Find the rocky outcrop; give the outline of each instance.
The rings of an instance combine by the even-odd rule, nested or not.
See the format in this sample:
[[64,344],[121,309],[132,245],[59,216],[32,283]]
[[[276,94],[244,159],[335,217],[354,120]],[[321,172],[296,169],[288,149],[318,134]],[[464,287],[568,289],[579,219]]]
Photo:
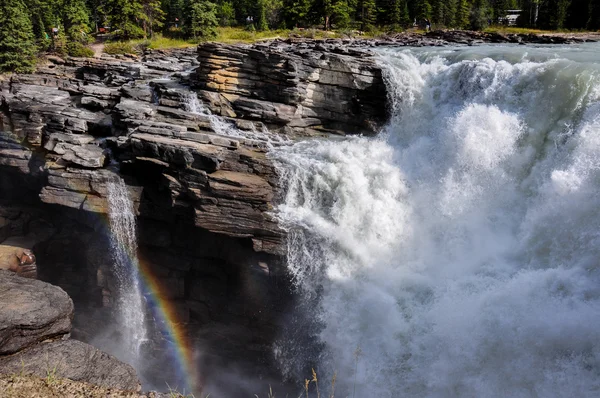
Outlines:
[[76,381],[81,381],[104,387],[114,388],[127,391],[140,391],[140,385],[134,369],[130,366],[103,352],[87,344],[74,340],[65,340],[40,344],[7,358],[0,357],[0,374],[26,374],[44,377],[64,378]]
[[226,117],[263,122],[271,129],[278,129],[289,134],[302,135],[312,135],[322,133],[346,134],[351,133],[374,134],[387,118],[385,90],[380,68],[375,64],[369,51],[336,43],[305,42],[297,44],[281,41],[275,41],[270,43],[245,46],[208,43],[200,45],[198,50],[200,65],[195,74],[193,82],[200,88],[199,94],[214,113]]
[[[384,88],[380,70],[368,52],[316,43],[294,45],[276,42],[269,45],[235,46],[208,44],[200,46],[197,61],[193,49],[168,53],[150,52],[141,59],[69,59],[42,67],[33,75],[15,75],[2,83],[0,124],[4,130],[0,136],[0,195],[39,198],[45,203],[99,213],[107,213],[106,184],[118,174],[125,177],[141,217],[162,220],[183,217],[194,226],[213,233],[250,241],[254,251],[278,255],[283,254],[283,234],[270,214],[277,191],[276,171],[266,155],[265,142],[237,134],[234,138],[222,130],[229,128],[260,132],[266,125],[275,132],[299,135],[331,133],[374,132],[386,118]],[[206,109],[224,117],[219,122]],[[185,84],[191,84],[198,94],[191,92]]]
[[[236,238],[250,239],[257,252],[281,253],[282,233],[268,213],[275,193],[275,171],[265,155],[265,149],[255,143],[215,134],[209,116],[186,111],[192,92],[175,80],[186,81],[192,66],[196,63],[189,51],[181,51],[170,57],[168,53],[156,58],[153,53],[136,62],[109,60],[104,61],[71,59],[62,64],[41,68],[36,75],[14,76],[6,83],[2,95],[4,114],[0,118],[5,130],[0,141],[0,167],[6,171],[3,178],[13,175],[12,181],[1,182],[3,194],[25,189],[19,175],[35,180],[30,190],[37,193],[44,203],[102,213],[107,213],[106,185],[119,171],[115,164],[129,170],[128,182],[140,214],[149,218],[165,218],[158,207],[166,207],[169,213],[186,211],[196,227]],[[147,188],[146,183],[156,184],[158,180],[160,187]],[[162,78],[166,73],[173,75],[171,79]],[[255,125],[251,123],[245,128],[254,129]]]
[[73,314],[73,303],[69,297],[62,289],[41,281],[23,278],[9,271],[0,271],[0,350],[0,374],[31,374],[43,377],[50,375],[110,387],[133,391],[139,390],[139,382],[133,368],[85,343],[69,339]]
[[70,331],[73,312],[73,302],[62,289],[40,281],[22,278],[7,271],[0,271],[0,301],[3,305],[0,311],[0,355],[12,354],[48,339],[64,338]]
[[[248,374],[262,375],[273,362],[271,347],[290,302],[289,280],[282,262],[285,251],[285,235],[272,214],[279,195],[277,170],[268,157],[268,147],[298,136],[334,133],[373,132],[386,117],[381,73],[369,53],[356,50],[279,43],[265,47],[215,46],[210,57],[205,47],[167,52],[152,51],[139,58],[53,59],[34,74],[0,77],[0,255],[6,252],[6,268],[20,270],[23,253],[35,255],[38,278],[63,287],[76,303],[73,336],[109,350],[117,290],[106,220],[109,184],[119,177],[125,181],[137,215],[139,256],[141,264],[160,286],[190,344],[202,348],[203,374],[214,371],[216,363],[246,367]],[[168,380],[160,345],[165,337],[155,330],[144,364],[162,380]],[[100,354],[74,347],[89,363]],[[60,358],[64,346],[54,343],[44,347]],[[34,221],[50,226],[49,233],[41,234]],[[107,342],[97,338],[101,331]]]

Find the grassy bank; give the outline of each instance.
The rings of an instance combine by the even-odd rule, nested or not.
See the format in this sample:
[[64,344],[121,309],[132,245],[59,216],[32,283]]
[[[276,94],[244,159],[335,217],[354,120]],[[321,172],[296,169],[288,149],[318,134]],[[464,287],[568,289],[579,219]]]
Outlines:
[[[353,36],[359,36],[355,32],[347,31],[325,31],[317,29],[283,29],[263,31],[251,31],[237,27],[221,27],[217,29],[217,36],[213,41],[230,44],[241,43],[252,43],[280,38],[281,39],[286,39],[290,37],[299,37],[315,39],[348,37]],[[143,39],[124,41],[110,42],[106,43],[104,52],[108,54],[125,54],[138,52],[146,48],[153,49],[161,49],[182,48],[191,47],[197,45],[198,41],[180,39],[165,37],[161,35],[156,35],[151,39]],[[374,37],[371,33],[370,35],[362,35],[359,37]]]
[[[326,31],[318,29],[283,29],[264,31],[251,31],[237,27],[219,27],[217,31],[217,36],[213,41],[230,44],[241,43],[252,43],[280,38],[285,39],[292,37],[308,38],[313,39],[358,37],[363,38],[375,38],[385,36],[391,33],[399,33],[383,29],[362,33],[347,30],[341,31]],[[129,54],[139,52],[147,48],[152,49],[167,49],[193,47],[197,45],[198,41],[179,39],[167,37],[157,34],[151,39],[143,39],[106,43],[104,52],[108,54]],[[484,32],[506,34],[533,34],[537,35],[548,34],[581,34],[586,32],[550,31],[525,28],[499,26],[485,28]],[[406,33],[417,34],[425,34],[424,30],[410,29]]]

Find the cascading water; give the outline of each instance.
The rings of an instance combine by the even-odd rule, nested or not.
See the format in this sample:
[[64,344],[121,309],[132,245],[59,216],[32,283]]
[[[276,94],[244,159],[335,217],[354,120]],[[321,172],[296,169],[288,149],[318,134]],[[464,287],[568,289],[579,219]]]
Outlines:
[[188,92],[184,99],[184,106],[186,111],[194,114],[203,116],[208,118],[211,127],[217,134],[234,138],[257,141],[265,144],[270,147],[278,143],[284,143],[288,142],[287,138],[281,135],[271,133],[265,129],[264,131],[257,131],[256,129],[249,131],[243,131],[239,129],[232,123],[225,120],[221,117],[212,113],[199,99],[195,92]]
[[[310,314],[320,326],[316,332],[323,349],[315,366],[322,376],[337,370],[339,386],[362,397],[426,396],[431,397],[591,397],[600,396],[600,146],[600,59],[597,45],[577,48],[483,47],[425,50],[382,50],[380,56],[393,110],[393,119],[378,138],[357,137],[341,140],[311,140],[272,149],[270,155],[278,165],[287,193],[276,214],[289,233],[288,264],[300,294],[313,304]],[[304,372],[308,360],[296,351],[291,356],[285,349],[297,343],[284,336],[277,352],[285,369]]]
[[113,259],[113,270],[118,282],[118,287],[116,307],[118,314],[119,328],[121,336],[119,351],[114,354],[138,368],[140,364],[140,350],[142,345],[147,339],[144,298],[141,290],[138,271],[136,221],[133,203],[129,195],[127,187],[122,179],[116,176],[107,183],[110,227],[111,231],[110,240]]

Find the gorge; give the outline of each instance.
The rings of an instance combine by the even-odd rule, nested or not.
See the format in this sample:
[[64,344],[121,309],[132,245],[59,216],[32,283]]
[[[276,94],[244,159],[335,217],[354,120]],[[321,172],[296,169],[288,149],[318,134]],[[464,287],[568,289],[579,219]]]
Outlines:
[[[38,279],[62,287],[72,299],[76,310],[71,335],[135,367],[145,389],[165,390],[165,383],[189,392],[236,397],[261,395],[272,385],[278,394],[299,394],[313,367],[318,373],[322,390],[337,372],[336,394],[384,397],[409,396],[450,397],[457,396],[596,396],[600,388],[600,353],[597,341],[600,319],[599,257],[600,71],[597,43],[547,46],[488,45],[410,48],[383,46],[369,49],[342,42],[275,42],[248,46],[206,43],[195,49],[146,53],[142,59],[55,59],[32,75],[12,75],[3,79],[0,148],[0,254],[18,247],[35,255]],[[14,352],[0,358],[0,370],[18,366]],[[34,351],[45,344],[78,344],[73,340],[32,345]]]

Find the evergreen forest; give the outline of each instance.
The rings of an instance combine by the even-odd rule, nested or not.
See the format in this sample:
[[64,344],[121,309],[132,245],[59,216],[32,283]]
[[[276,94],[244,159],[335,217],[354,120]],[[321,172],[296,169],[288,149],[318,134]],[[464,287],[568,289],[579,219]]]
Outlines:
[[600,30],[600,0],[204,0],[0,0],[0,71],[30,71],[37,52],[60,51],[77,56],[90,55],[87,46],[97,32],[110,32],[113,38],[124,40],[151,37],[158,32],[166,36],[202,41],[214,39],[217,26],[238,26],[253,30],[309,28],[362,31],[371,31],[375,29],[398,30],[429,24],[432,28],[481,29],[503,22],[508,10],[521,10],[517,23],[521,27],[555,30]]

